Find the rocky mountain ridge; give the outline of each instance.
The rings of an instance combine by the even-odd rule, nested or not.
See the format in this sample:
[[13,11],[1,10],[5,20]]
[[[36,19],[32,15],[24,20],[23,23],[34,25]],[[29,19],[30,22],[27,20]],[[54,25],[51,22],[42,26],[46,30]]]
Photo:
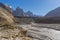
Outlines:
[[13,11],[14,16],[25,17],[35,17],[35,15],[30,11],[24,12],[24,10],[19,7],[17,7],[16,10]]
[[53,10],[52,10],[45,15],[47,17],[60,17],[60,7],[57,8]]

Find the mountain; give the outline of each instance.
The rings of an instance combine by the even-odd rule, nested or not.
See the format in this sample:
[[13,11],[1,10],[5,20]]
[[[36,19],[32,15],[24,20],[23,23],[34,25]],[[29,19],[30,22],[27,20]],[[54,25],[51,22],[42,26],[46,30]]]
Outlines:
[[13,11],[12,7],[6,4],[0,3],[0,7],[1,7],[5,9],[11,13],[13,12]]
[[19,7],[17,7],[15,11],[14,9],[14,16],[24,16],[24,12],[23,9],[22,9]]
[[33,13],[30,11],[29,11],[25,13],[27,15],[25,16],[32,17],[33,17]]
[[44,17],[36,19],[35,20],[36,23],[54,23],[52,24],[59,23],[60,25],[60,7],[57,8],[47,13]]
[[49,12],[44,16],[48,17],[60,17],[60,7],[57,8]]
[[9,6],[2,3],[0,3],[0,24],[6,24],[4,23],[8,24],[12,24],[13,22],[14,17],[13,16],[11,13],[10,8]]
[[24,12],[24,10],[19,7],[17,7],[15,11],[14,9],[13,15],[14,13],[14,16],[25,17],[34,17],[35,15],[30,11]]

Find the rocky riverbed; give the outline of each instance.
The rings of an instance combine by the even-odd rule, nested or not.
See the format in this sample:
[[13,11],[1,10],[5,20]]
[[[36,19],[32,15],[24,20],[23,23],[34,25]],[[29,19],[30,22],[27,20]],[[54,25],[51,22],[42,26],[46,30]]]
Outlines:
[[8,25],[6,25],[0,26],[0,40],[60,40],[60,29],[59,31],[60,27],[59,29],[60,25],[60,24],[37,24],[33,23],[35,24],[17,24],[12,26]]
[[30,37],[34,40],[60,40],[60,29],[59,31],[60,27],[60,24],[22,24],[20,25],[21,24],[16,25],[22,27],[27,30],[27,34],[26,35]]
[[26,30],[21,27],[14,26],[8,25],[4,25],[0,26],[0,40],[33,40],[31,38],[26,36],[26,34],[27,30]]

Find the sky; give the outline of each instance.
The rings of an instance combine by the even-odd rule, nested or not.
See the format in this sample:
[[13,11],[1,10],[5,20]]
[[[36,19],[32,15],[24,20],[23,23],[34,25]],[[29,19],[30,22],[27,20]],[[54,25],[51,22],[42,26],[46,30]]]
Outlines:
[[44,16],[45,15],[50,11],[58,7],[60,7],[60,0],[0,0],[0,2],[7,4],[11,6],[13,6],[11,7],[15,10],[17,6],[18,6],[24,10],[25,12],[29,11],[34,12],[32,13],[40,16]]

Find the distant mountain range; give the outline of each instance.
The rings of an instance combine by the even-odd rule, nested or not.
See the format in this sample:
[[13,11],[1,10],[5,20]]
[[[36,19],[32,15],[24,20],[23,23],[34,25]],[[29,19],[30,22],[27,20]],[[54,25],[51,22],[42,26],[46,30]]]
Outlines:
[[0,6],[9,11],[12,13],[13,13],[14,16],[25,17],[36,17],[38,15],[34,15],[31,11],[24,12],[24,10],[22,8],[18,7],[15,9],[17,10],[13,10],[13,8],[10,8],[12,7],[6,4],[0,3]]
[[[25,17],[41,17],[36,15],[35,15],[30,11],[24,12],[24,10],[19,7],[17,7],[15,11],[14,9],[13,12],[14,16]],[[52,10],[45,15],[44,17],[60,17],[60,7],[57,8],[53,10]]]
[[[31,11],[24,12],[24,10],[21,8],[20,7],[17,7],[16,10],[14,10],[11,8],[12,7],[6,4],[0,3],[0,6],[11,12],[11,13],[13,13],[14,16],[19,16],[19,17],[38,17],[37,15],[34,15]],[[46,14],[44,17],[60,17],[60,7],[56,8],[57,9],[52,10]],[[40,17],[40,16],[39,17]]]
[[[28,22],[32,22],[30,21],[32,20],[36,22],[37,23],[60,23],[60,7],[56,8],[57,9],[52,10],[49,12],[43,17],[42,17],[35,15],[30,11],[24,12],[24,10],[19,7],[16,8],[16,10],[13,10],[10,6],[6,4],[0,3],[0,7],[2,7],[14,15],[16,20],[18,19],[19,21],[17,22],[21,21],[20,18],[26,22],[26,20],[29,20],[27,19],[31,20]],[[34,17],[34,18],[33,19],[33,17]],[[30,18],[31,19],[29,19],[29,18]]]
[[14,16],[25,17],[36,17],[38,15],[34,15],[31,11],[24,12],[23,9],[22,9],[19,7],[17,7],[16,10],[13,11]]

